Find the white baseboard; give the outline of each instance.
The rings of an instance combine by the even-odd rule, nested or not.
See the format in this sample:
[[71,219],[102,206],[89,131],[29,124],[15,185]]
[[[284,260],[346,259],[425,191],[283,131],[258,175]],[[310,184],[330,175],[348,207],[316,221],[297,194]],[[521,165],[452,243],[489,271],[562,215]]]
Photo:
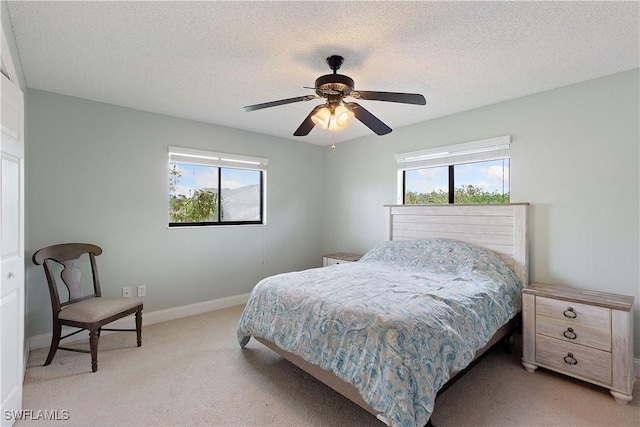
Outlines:
[[[201,302],[147,313],[143,312],[143,325],[147,326],[153,324],[182,318],[239,305],[244,304],[248,301],[249,293],[239,295]],[[30,337],[27,341],[25,351],[25,367],[28,356],[28,350],[32,350],[50,347],[51,343],[52,333],[48,333]],[[120,319],[109,324],[108,328],[130,328],[134,327],[132,323],[133,315],[128,317]],[[83,331],[64,341],[69,342],[84,339],[88,339],[88,331]],[[102,333],[107,335],[111,331],[106,331]],[[68,328],[71,332],[76,329]],[[62,334],[68,333],[63,329]]]

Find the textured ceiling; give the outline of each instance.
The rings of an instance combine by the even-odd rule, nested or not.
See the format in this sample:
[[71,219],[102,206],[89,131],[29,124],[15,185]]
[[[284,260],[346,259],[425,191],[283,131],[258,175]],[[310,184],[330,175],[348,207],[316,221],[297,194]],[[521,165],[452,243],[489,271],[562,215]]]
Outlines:
[[[122,106],[323,145],[332,143],[331,132],[314,128],[307,137],[293,137],[294,131],[320,99],[245,113],[242,106],[314,93],[308,89],[320,75],[331,73],[324,58],[335,53],[346,57],[340,72],[354,78],[356,89],[422,93],[427,99],[426,107],[375,101],[359,101],[366,109],[394,128],[639,67],[640,2],[148,2],[38,2],[8,1],[8,9],[28,87]],[[333,136],[337,142],[372,134],[362,123],[356,122]]]

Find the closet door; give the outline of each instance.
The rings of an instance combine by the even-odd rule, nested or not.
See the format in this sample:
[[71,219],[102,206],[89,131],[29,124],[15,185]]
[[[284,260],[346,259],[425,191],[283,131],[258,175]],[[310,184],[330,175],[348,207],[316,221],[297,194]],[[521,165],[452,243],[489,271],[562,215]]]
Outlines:
[[1,123],[0,156],[0,381],[0,408],[1,426],[12,425],[22,407],[22,398],[24,335],[25,280],[24,243],[24,104],[22,91],[3,74],[0,74],[0,119]]

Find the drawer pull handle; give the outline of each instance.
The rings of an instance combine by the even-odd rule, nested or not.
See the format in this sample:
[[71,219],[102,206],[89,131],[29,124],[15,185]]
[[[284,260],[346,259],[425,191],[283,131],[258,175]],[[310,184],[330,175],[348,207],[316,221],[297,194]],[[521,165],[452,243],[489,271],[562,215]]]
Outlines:
[[565,338],[570,339],[572,340],[577,338],[577,336],[573,330],[572,328],[568,328],[563,334]]
[[573,319],[577,317],[577,314],[572,307],[569,307],[568,309],[563,312],[563,313],[565,317]]
[[564,357],[564,362],[569,365],[575,365],[578,363],[576,359],[574,357],[572,353],[568,353],[567,356]]

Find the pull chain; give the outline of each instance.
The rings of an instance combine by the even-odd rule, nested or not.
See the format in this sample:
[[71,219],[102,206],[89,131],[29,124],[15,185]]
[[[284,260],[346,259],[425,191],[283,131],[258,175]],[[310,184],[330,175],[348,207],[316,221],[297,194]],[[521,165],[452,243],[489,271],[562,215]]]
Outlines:
[[335,128],[333,128],[332,131],[332,147],[331,145],[332,150],[335,150],[336,146],[335,148]]

